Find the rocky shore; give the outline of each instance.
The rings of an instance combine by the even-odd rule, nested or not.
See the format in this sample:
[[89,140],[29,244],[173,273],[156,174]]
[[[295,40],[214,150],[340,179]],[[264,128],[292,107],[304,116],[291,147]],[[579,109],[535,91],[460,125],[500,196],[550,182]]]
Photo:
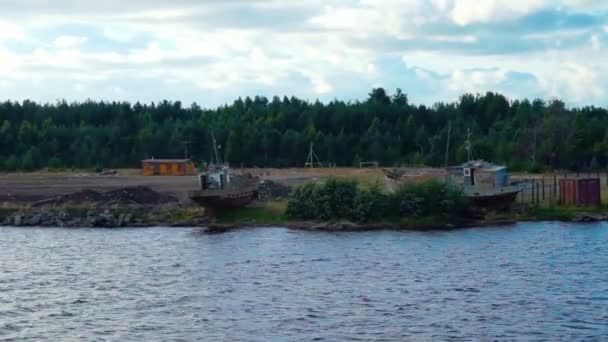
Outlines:
[[28,227],[107,227],[144,226],[144,222],[139,218],[134,218],[132,214],[113,214],[109,210],[99,213],[93,212],[89,212],[83,217],[79,215],[74,215],[67,212],[34,211],[26,212],[20,212],[14,213],[4,218],[0,223],[5,226]]
[[[345,221],[341,222],[287,222],[279,226],[296,230],[316,231],[323,232],[348,232],[386,230],[393,230],[426,231],[449,230],[475,227],[512,225],[517,223],[517,221],[509,220],[490,220],[486,221],[475,221],[463,222],[455,224],[434,224],[404,225],[389,223],[357,223]],[[220,224],[208,223],[203,226],[204,231],[211,233],[219,233],[234,230],[255,227],[261,228],[266,227],[275,227],[271,225],[252,223],[250,224]]]
[[0,212],[0,225],[5,226],[30,227],[101,227],[105,228],[126,227],[173,226],[199,226],[206,223],[204,208],[196,207],[189,207],[185,206],[173,197],[142,186],[117,189],[105,192],[100,192],[88,189],[72,193],[44,198],[31,202],[21,203],[17,201],[4,202]]
[[[140,208],[118,209],[97,209],[71,208],[66,210],[48,209],[21,209],[0,216],[0,226],[33,227],[56,227],[79,228],[97,227],[106,228],[131,227],[173,226],[196,227],[208,223],[203,213],[184,215],[185,208]],[[187,210],[194,213],[198,209]]]
[[[204,215],[204,210],[197,208],[186,208],[173,206],[165,207],[153,206],[155,207],[88,208],[80,207],[58,208],[25,208],[6,210],[0,210],[0,226],[31,227],[101,228],[142,227],[168,226],[173,227],[201,227],[210,233],[255,227],[268,227],[273,226],[260,222],[253,221],[249,223],[229,224],[216,224]],[[528,221],[539,221],[533,218],[529,219],[522,218],[517,220],[502,219],[498,220],[473,220],[450,224],[432,224],[404,225],[388,223],[357,223],[345,221],[335,222],[320,222],[290,221],[280,224],[281,227],[300,230],[333,232],[352,231],[367,231],[391,229],[428,231],[429,230],[448,230],[472,227],[507,225]],[[608,221],[608,213],[593,213],[579,212],[567,221],[584,223],[601,222]]]

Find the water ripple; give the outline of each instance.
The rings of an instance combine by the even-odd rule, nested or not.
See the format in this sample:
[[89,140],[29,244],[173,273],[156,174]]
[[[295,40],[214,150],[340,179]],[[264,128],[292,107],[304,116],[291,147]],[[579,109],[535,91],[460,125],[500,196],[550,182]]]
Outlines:
[[552,223],[519,224],[516,228],[489,228],[430,233],[417,232],[313,233],[280,229],[252,229],[213,235],[200,234],[197,230],[168,228],[106,230],[32,229],[0,228],[0,341],[79,340],[111,340],[130,341],[155,340],[340,341],[344,340],[363,341],[443,340],[458,341],[496,340],[608,340],[608,224],[570,225]]

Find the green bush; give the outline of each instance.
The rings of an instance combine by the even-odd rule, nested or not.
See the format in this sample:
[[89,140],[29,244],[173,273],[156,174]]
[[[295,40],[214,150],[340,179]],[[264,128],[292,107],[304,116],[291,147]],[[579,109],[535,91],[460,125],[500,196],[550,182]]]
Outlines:
[[468,208],[467,201],[459,189],[439,181],[431,181],[418,184],[404,185],[392,194],[385,194],[378,183],[374,184],[367,189],[361,189],[355,181],[330,179],[324,184],[309,183],[297,188],[292,194],[289,200],[286,215],[291,218],[310,220],[338,220],[345,219],[360,222],[378,221],[385,218],[441,216],[447,218],[464,214]]
[[9,172],[13,172],[17,170],[19,167],[19,162],[15,156],[14,155],[10,155],[4,162],[4,170]]
[[451,216],[463,213],[468,208],[468,204],[460,189],[452,185],[436,180],[433,180],[421,183],[404,184],[394,195],[394,199],[397,205],[394,209],[402,215],[423,216],[429,216],[439,214],[446,216]]
[[286,214],[290,217],[302,219],[313,219],[317,218],[317,205],[316,201],[319,193],[319,186],[315,183],[307,183],[295,189],[291,195],[288,204]]
[[355,221],[363,222],[374,221],[384,218],[389,215],[390,206],[389,205],[389,197],[383,193],[381,188],[377,182],[368,189],[358,191],[355,201],[354,207],[352,208],[350,218]]

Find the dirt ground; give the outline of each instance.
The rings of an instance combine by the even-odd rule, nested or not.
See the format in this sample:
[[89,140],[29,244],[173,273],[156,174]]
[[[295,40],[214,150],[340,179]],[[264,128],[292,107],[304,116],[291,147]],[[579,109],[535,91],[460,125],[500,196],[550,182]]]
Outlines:
[[[88,172],[44,172],[0,174],[0,204],[18,204],[35,202],[88,189],[100,192],[105,192],[127,187],[145,186],[155,191],[177,197],[182,203],[189,203],[187,196],[188,191],[194,190],[199,186],[196,176],[175,177],[167,176],[142,176],[139,170],[131,169],[118,170],[118,175],[110,176],[104,176]],[[237,169],[232,171],[236,173],[250,173],[263,179],[271,180],[288,185],[297,185],[308,181],[324,179],[330,177],[347,177],[356,178],[363,182],[370,182],[383,177],[381,169],[336,168],[328,169],[297,169]]]
[[[174,177],[168,176],[142,176],[139,169],[121,169],[116,176],[104,176],[85,171],[63,172],[4,173],[0,173],[0,205],[31,203],[84,190],[92,190],[100,192],[105,192],[128,187],[147,187],[157,192],[175,197],[183,203],[190,203],[187,195],[188,191],[195,190],[198,186],[197,176]],[[234,174],[249,173],[263,180],[270,180],[290,186],[298,185],[309,181],[320,180],[332,177],[357,179],[361,184],[370,184],[377,181],[386,182],[381,168],[293,168],[283,169],[261,168],[249,169],[233,169]],[[407,169],[413,180],[424,180],[439,177],[443,174],[441,169],[423,168]],[[512,174],[512,180],[537,179],[545,178],[547,184],[552,184],[553,175],[542,175]],[[608,177],[605,173],[600,175],[603,191],[608,188],[606,182]],[[562,174],[557,178],[563,178]],[[594,174],[588,176],[598,176]]]

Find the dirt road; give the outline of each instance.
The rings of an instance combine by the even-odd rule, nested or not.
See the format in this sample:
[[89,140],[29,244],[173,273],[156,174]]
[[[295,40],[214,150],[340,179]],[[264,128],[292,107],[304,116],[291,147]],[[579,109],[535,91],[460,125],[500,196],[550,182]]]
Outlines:
[[[162,176],[141,176],[138,170],[118,170],[118,175],[112,176],[102,176],[94,173],[84,172],[61,172],[57,173],[43,172],[0,174],[0,204],[17,204],[30,203],[72,193],[87,189],[104,192],[126,187],[143,186],[148,187],[158,192],[174,196],[184,203],[188,203],[187,192],[198,187],[198,182],[195,176],[178,177]],[[263,179],[267,179],[289,185],[296,185],[316,179],[324,179],[330,177],[347,177],[356,178],[363,182],[368,182],[378,179],[382,179],[382,173],[380,169],[335,168],[331,169],[303,169],[237,169],[232,171],[236,173],[250,173]]]

